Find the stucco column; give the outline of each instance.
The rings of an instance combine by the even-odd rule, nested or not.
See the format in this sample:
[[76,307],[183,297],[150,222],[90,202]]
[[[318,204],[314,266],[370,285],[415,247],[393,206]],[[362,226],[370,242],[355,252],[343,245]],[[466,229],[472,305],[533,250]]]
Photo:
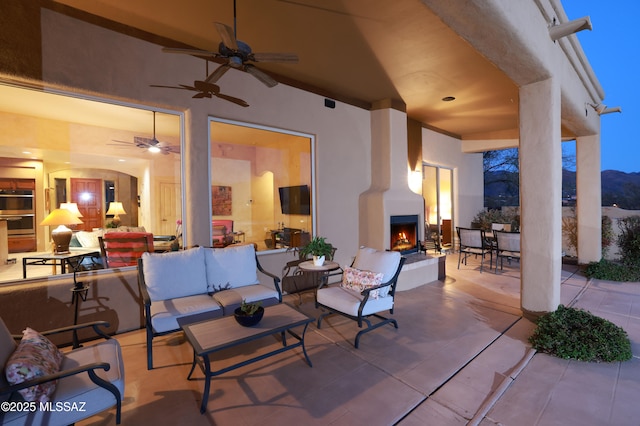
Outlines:
[[576,172],[577,200],[576,211],[578,231],[578,263],[583,264],[600,261],[602,255],[601,206],[601,165],[600,134],[576,138]]
[[189,109],[185,114],[185,150],[183,154],[185,167],[185,204],[183,212],[185,222],[185,244],[190,245],[211,246],[211,182],[209,170],[209,127],[207,114]]
[[560,93],[559,84],[554,78],[520,87],[520,187],[521,209],[521,306],[525,314],[535,315],[555,310],[560,302],[561,256],[561,231],[562,167]]

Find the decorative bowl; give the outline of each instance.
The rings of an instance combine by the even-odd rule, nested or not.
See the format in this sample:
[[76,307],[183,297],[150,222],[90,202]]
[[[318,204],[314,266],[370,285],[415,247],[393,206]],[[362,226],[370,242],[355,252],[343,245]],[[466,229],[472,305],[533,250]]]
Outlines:
[[246,327],[250,327],[255,325],[259,323],[262,318],[264,314],[264,309],[261,305],[254,314],[248,315],[243,312],[240,307],[236,308],[234,312],[234,317],[239,324]]

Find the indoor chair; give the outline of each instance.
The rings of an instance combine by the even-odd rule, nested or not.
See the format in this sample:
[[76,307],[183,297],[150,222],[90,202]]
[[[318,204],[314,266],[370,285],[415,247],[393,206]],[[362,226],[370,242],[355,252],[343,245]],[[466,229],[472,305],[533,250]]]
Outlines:
[[[360,338],[363,334],[376,329],[386,324],[392,324],[397,330],[398,324],[394,318],[381,315],[385,310],[393,315],[395,293],[399,275],[406,258],[396,251],[378,251],[372,248],[360,247],[351,267],[344,267],[342,282],[338,285],[328,285],[327,281],[323,279],[316,292],[316,306],[327,311],[319,316],[316,327],[320,328],[323,318],[331,314],[336,313],[356,321],[361,329],[364,321],[367,327],[356,334],[354,345],[358,349]],[[380,320],[372,324],[371,317]]]
[[233,233],[233,220],[212,220],[212,247],[222,248],[234,243],[235,237]]
[[[109,324],[104,321],[100,321],[61,328],[38,333],[28,328],[23,331],[24,335],[11,335],[0,317],[0,365],[2,369],[0,380],[0,402],[8,402],[36,408],[24,410],[0,410],[0,425],[68,425],[92,416],[105,410],[116,407],[116,425],[121,422],[121,406],[125,383],[123,359],[118,341],[105,334],[99,327],[107,328]],[[45,336],[82,329],[92,327],[96,334],[106,340],[62,352]],[[44,406],[52,409],[40,409]]]
[[99,240],[101,254],[105,268],[132,266],[137,266],[137,261],[144,252],[154,252],[153,233],[131,232],[106,232]]
[[463,228],[457,227],[457,232],[459,240],[459,249],[458,270],[460,267],[460,263],[463,262],[466,266],[467,262],[467,257],[471,255],[480,255],[481,259],[480,272],[482,272],[484,258],[487,253],[490,257],[490,270],[492,267],[492,255],[493,251],[492,244],[486,237],[485,231],[481,229],[475,229]]

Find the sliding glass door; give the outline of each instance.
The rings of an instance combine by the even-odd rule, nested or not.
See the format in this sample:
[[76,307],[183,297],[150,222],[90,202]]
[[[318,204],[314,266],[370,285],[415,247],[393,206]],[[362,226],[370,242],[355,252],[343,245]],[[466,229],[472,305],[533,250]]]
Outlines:
[[455,225],[453,223],[453,169],[423,163],[423,172],[422,191],[425,202],[425,240],[432,239],[438,242],[442,248],[448,248],[453,245]]

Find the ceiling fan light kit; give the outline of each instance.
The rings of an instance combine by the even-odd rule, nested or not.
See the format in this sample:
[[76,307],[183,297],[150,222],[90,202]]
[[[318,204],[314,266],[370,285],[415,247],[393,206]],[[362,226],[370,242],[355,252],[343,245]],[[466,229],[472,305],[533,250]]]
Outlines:
[[156,137],[156,112],[153,110],[153,138],[149,138],[134,136],[133,142],[117,140],[113,140],[111,144],[107,144],[112,146],[125,147],[134,146],[138,148],[146,150],[154,154],[157,153],[161,153],[165,155],[172,153],[178,153],[180,152],[178,147],[161,143]]

